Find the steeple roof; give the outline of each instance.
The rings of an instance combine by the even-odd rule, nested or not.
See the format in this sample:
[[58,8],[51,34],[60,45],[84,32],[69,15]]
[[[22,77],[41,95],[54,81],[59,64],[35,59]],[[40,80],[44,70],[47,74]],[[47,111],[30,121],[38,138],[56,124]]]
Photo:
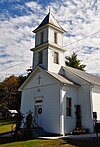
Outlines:
[[35,33],[36,32],[40,29],[46,25],[48,25],[48,24],[57,28],[64,32],[64,29],[60,26],[51,13],[52,12],[49,12],[46,17],[45,17],[41,23],[33,32]]

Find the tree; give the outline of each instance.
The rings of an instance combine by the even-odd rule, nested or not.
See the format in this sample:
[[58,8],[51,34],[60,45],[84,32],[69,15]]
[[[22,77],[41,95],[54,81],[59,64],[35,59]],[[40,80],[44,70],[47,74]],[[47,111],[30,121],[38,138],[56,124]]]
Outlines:
[[71,56],[72,57],[67,56],[65,57],[66,59],[65,64],[66,62],[66,65],[80,70],[84,71],[84,69],[86,66],[87,65],[81,64],[81,59],[80,61],[77,57],[77,55],[74,51]]
[[20,76],[18,77],[13,75],[7,78],[2,82],[0,84],[0,106],[1,110],[14,109],[18,110],[20,108],[21,96],[21,92],[18,91],[18,89],[22,84],[25,80],[26,78],[27,77]]

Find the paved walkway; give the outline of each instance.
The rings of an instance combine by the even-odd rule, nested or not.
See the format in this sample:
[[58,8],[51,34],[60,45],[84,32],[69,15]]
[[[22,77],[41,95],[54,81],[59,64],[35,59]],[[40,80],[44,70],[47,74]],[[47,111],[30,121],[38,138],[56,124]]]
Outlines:
[[[76,139],[74,138],[79,139],[93,138],[96,137],[96,134],[83,134],[81,135],[69,135],[63,136],[49,137],[38,137],[41,139],[64,139],[71,138]],[[100,134],[98,134],[98,137],[100,137]]]
[[[69,138],[76,139],[84,139],[88,138],[86,139],[91,138],[96,138],[96,134],[83,134],[81,135],[70,135],[62,136],[48,137],[37,137],[40,139],[65,139]],[[0,136],[2,137],[11,137],[12,135],[12,133],[8,133],[6,134]],[[98,133],[98,137],[100,137],[100,133]]]

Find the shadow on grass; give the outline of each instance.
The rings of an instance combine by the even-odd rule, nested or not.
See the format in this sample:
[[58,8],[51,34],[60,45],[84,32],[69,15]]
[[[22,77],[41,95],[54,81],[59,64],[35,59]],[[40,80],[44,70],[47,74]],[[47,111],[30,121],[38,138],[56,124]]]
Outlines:
[[11,118],[13,119],[4,119],[0,120],[0,125],[6,125],[15,123],[15,119]]
[[94,138],[87,138],[77,139],[67,138],[65,141],[64,139],[65,143],[63,144],[62,145],[68,144],[71,145],[78,147],[100,147],[100,138],[92,137]]
[[5,144],[12,143],[18,141],[16,142],[23,141],[28,141],[24,139],[20,139],[16,138],[12,135],[13,136],[9,136],[3,137],[5,136],[0,136],[0,144]]
[[15,137],[0,137],[0,144],[4,144],[11,143],[17,141],[13,138]]
[[[69,138],[65,139],[62,140],[61,138],[61,141],[58,141],[58,144],[60,144],[56,146],[60,146],[59,145],[61,146],[64,147],[68,147],[66,146],[71,147],[69,146],[73,147],[71,146],[82,147],[100,147],[100,138],[88,138],[76,139]],[[16,142],[23,141],[27,141],[25,140],[16,140],[13,136],[11,137],[0,137],[0,144],[5,144],[12,143],[18,141]],[[52,139],[53,144],[54,146],[54,143]],[[50,141],[49,145],[51,143]],[[57,144],[57,142],[55,143]]]
[[[10,134],[10,136],[2,136],[1,134],[0,139],[0,144],[6,144],[15,142],[24,141],[28,141],[29,139],[25,139],[25,138],[19,136],[15,137],[13,133],[12,135]],[[8,134],[12,132],[7,132],[9,133],[5,133],[2,135],[7,135]],[[33,138],[30,139],[31,141]]]

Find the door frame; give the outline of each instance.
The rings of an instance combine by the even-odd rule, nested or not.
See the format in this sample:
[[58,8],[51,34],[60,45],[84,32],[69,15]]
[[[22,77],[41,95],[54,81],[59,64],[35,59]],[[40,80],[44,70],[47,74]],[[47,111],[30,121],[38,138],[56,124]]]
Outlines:
[[[38,125],[41,126],[42,125],[42,121],[43,109],[43,96],[38,96],[40,97],[34,97],[34,113],[35,119]],[[39,119],[40,116],[40,121]]]

